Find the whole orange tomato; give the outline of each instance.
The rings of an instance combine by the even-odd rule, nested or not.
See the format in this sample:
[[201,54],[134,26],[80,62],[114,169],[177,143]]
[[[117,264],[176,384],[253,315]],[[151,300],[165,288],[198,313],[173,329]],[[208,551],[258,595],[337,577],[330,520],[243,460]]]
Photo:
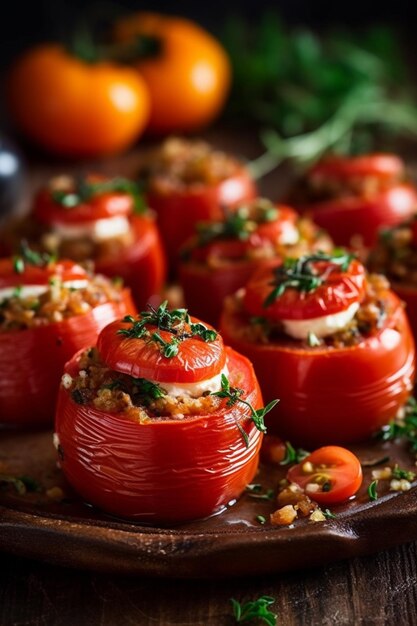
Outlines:
[[61,46],[49,44],[33,49],[20,58],[11,69],[9,84],[9,98],[11,114],[19,128],[32,140],[49,151],[68,156],[92,156],[118,152],[130,145],[143,131],[149,116],[149,97],[145,83],[134,69],[103,61],[88,63],[68,53]]
[[220,111],[225,101],[230,85],[230,64],[226,53],[220,44],[210,34],[193,22],[182,18],[144,12],[126,17],[117,23],[115,29],[115,39],[122,44],[136,41],[141,37],[153,46],[153,53],[146,57],[137,60],[137,66],[149,89],[151,100],[151,110],[149,130],[155,133],[192,130],[206,125],[214,119]]

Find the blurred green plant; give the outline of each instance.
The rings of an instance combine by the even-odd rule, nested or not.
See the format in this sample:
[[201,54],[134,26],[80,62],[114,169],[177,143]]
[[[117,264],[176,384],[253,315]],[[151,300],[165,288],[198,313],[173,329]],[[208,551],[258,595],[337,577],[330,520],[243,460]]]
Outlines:
[[232,61],[234,80],[228,113],[235,118],[259,123],[263,129],[260,134],[267,152],[251,164],[252,172],[258,178],[287,158],[301,165],[309,164],[330,150],[339,152],[352,153],[372,150],[381,136],[385,139],[402,133],[417,136],[417,102],[399,41],[395,33],[388,27],[373,27],[354,36],[344,30],[334,29],[320,36],[305,28],[290,30],[275,13],[268,12],[262,17],[258,25],[248,24],[241,18],[230,19],[225,27],[223,41]]

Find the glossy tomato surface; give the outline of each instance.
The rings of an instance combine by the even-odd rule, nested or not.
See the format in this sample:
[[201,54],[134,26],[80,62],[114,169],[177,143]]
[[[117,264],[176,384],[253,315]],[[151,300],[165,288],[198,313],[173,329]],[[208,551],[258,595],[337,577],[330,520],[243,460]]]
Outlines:
[[180,17],[143,12],[124,17],[116,24],[115,35],[118,42],[131,43],[143,37],[154,44],[154,53],[136,61],[138,72],[145,82],[150,93],[151,105],[149,131],[157,134],[193,130],[209,123],[219,114],[228,94],[230,81],[230,64],[226,52],[215,38],[194,22]]
[[[142,425],[120,415],[103,413],[92,407],[74,403],[67,391],[60,388],[55,427],[60,442],[61,464],[67,479],[85,500],[112,514],[152,523],[170,524],[209,516],[219,511],[226,505],[239,497],[256,472],[262,436],[249,418],[248,407],[240,403],[228,408],[224,402],[216,413],[181,419],[154,419]],[[263,405],[261,395],[251,364],[245,358],[228,348],[227,353],[231,383],[245,390],[245,397],[256,409]],[[66,371],[72,375],[76,374],[78,357],[76,356],[66,365]],[[237,425],[242,427],[250,438],[247,448]]]
[[48,151],[70,157],[93,156],[115,153],[126,148],[134,142],[144,129],[149,115],[149,97],[147,88],[143,80],[133,68],[118,65],[105,61],[89,63],[67,53],[63,47],[47,44],[28,51],[16,61],[10,72],[8,90],[10,112],[19,129],[30,139]]
[[61,322],[20,330],[0,332],[0,422],[7,425],[27,427],[52,424],[58,389],[64,365],[79,349],[95,342],[97,335],[103,327],[118,317],[136,312],[129,293],[126,289],[120,302],[110,302],[97,306],[87,313],[69,318]]
[[148,204],[156,213],[161,234],[170,265],[170,269],[177,266],[179,251],[182,246],[195,233],[195,225],[199,222],[223,219],[223,208],[235,208],[240,203],[253,199],[256,195],[256,186],[247,169],[241,165],[236,174],[216,184],[211,185],[195,183],[180,190],[167,194],[151,192],[147,195]]
[[316,202],[300,207],[303,212],[308,212],[317,224],[326,230],[337,244],[347,246],[351,245],[354,237],[360,235],[365,246],[370,247],[376,243],[379,231],[384,227],[397,225],[414,214],[417,206],[417,191],[412,185],[398,183],[389,188],[369,197],[353,196],[338,198],[320,202]]
[[242,331],[249,322],[240,312],[224,311],[220,327],[225,342],[248,357],[253,364],[261,385],[266,403],[276,397],[280,398],[280,403],[267,417],[268,432],[284,436],[295,442],[308,446],[329,443],[346,443],[364,440],[394,417],[409,395],[413,387],[415,371],[415,351],[413,337],[402,304],[394,294],[390,292],[389,300],[394,312],[384,320],[378,331],[355,346],[340,348],[318,347],[314,348],[300,347],[289,342],[258,344],[242,338]]
[[117,257],[110,257],[97,259],[95,265],[96,271],[110,277],[121,277],[126,285],[130,287],[135,302],[138,309],[144,309],[149,300],[159,297],[166,279],[166,259],[159,231],[154,219],[148,215],[135,215],[130,218],[131,227],[134,232],[135,241],[124,249]]
[[321,177],[331,179],[343,179],[363,177],[375,177],[379,179],[397,179],[404,176],[404,163],[401,158],[394,154],[386,153],[375,153],[348,157],[342,156],[331,156],[323,159],[314,165],[309,172],[309,176],[314,177]]
[[361,463],[357,457],[347,449],[337,446],[326,446],[316,450],[309,455],[300,463],[291,467],[287,474],[287,478],[290,482],[298,484],[309,495],[308,485],[320,484],[320,489],[310,493],[312,499],[322,505],[337,504],[346,501],[356,494],[360,487],[363,479]]

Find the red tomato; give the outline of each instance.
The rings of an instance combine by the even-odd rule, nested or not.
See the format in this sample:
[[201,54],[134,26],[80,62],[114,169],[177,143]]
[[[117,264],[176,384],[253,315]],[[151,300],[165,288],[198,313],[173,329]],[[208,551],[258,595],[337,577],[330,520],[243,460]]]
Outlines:
[[[314,277],[322,278],[323,283],[315,289],[309,292],[302,292],[295,288],[288,288],[268,306],[264,304],[274,288],[274,277],[270,267],[260,269],[247,284],[244,299],[244,305],[247,312],[254,316],[260,316],[277,321],[283,319],[298,320],[309,319],[337,313],[346,309],[355,302],[360,302],[364,294],[365,286],[365,269],[359,261],[352,259],[346,271],[342,271],[340,267],[331,261],[312,261],[309,266]],[[275,272],[283,267],[281,262],[275,266]],[[306,259],[315,258],[314,254],[310,257],[302,257]]]
[[325,158],[313,166],[310,171],[309,176],[313,177],[317,176],[328,178],[343,179],[369,176],[381,178],[398,178],[404,176],[404,164],[401,158],[393,154],[383,153],[377,153],[373,154],[354,156],[353,157],[333,156]]
[[[60,388],[55,427],[60,442],[61,466],[69,482],[85,500],[112,514],[148,522],[168,524],[205,517],[219,511],[238,497],[253,478],[258,464],[258,455],[262,436],[249,418],[248,407],[240,403],[228,408],[225,401],[216,413],[180,419],[152,419],[149,423],[141,424],[116,414],[105,413],[87,405],[76,405],[67,390]],[[256,409],[263,405],[261,395],[251,364],[243,357],[226,347],[231,384],[244,389],[246,398]],[[66,372],[74,376],[78,370],[77,355],[66,365]],[[249,447],[246,446],[237,425],[243,428],[249,437]]]
[[126,285],[130,287],[136,305],[139,310],[144,309],[147,303],[160,295],[165,283],[166,273],[166,261],[159,231],[153,217],[146,215],[135,215],[130,218],[130,223],[135,235],[135,240],[133,244],[125,248],[117,257],[109,256],[97,259],[95,263],[96,271],[110,277],[121,277]]
[[[116,321],[106,327],[100,334],[97,341],[97,346],[103,360],[109,368],[136,377],[141,377],[160,382],[171,382],[192,383],[207,379],[219,374],[224,367],[226,356],[221,336],[217,334],[216,340],[207,342],[199,337],[190,336],[181,341],[178,345],[178,354],[170,359],[162,355],[159,343],[149,341],[149,337],[139,338],[126,337],[118,332],[132,327],[131,322]],[[150,333],[157,332],[163,340],[169,343],[176,337],[172,332],[159,329],[155,326],[145,325]],[[191,317],[191,323],[199,323],[197,319]]]
[[[93,222],[99,219],[104,219],[119,216],[128,216],[133,212],[134,202],[132,195],[128,193],[115,191],[103,193],[98,193],[91,196],[88,200],[84,200],[74,206],[68,207],[54,199],[54,191],[49,186],[40,190],[35,198],[33,208],[33,214],[37,220],[46,225],[61,224],[73,225],[78,223]],[[91,175],[86,178],[87,183],[104,183],[110,180],[103,176]],[[74,194],[78,192],[74,183]]]
[[223,314],[220,327],[225,342],[247,356],[253,364],[261,384],[266,403],[278,396],[281,402],[269,415],[266,420],[269,431],[306,446],[328,443],[347,443],[365,439],[395,416],[408,397],[413,387],[415,368],[415,351],[413,338],[402,304],[393,293],[388,293],[388,299],[392,312],[382,323],[377,333],[365,339],[355,346],[336,348],[321,347],[309,348],[291,342],[258,344],[245,338],[241,333],[248,323],[245,314],[227,310]]
[[79,349],[92,344],[95,340],[99,331],[112,320],[126,314],[132,314],[136,310],[126,289],[120,302],[108,302],[95,307],[87,313],[75,316],[56,323],[20,330],[0,332],[0,407],[1,423],[17,426],[35,426],[51,424],[53,417],[59,385],[65,362]]
[[89,281],[90,277],[83,267],[78,264],[68,260],[64,260],[54,263],[50,263],[44,266],[37,266],[28,264],[23,262],[23,267],[18,265],[13,259],[2,259],[0,262],[0,289],[11,287],[27,285],[47,285],[52,278],[57,278],[64,282],[83,280]]
[[[379,230],[385,226],[393,226],[405,220],[415,212],[417,204],[417,191],[414,186],[404,182],[404,164],[400,158],[391,154],[375,154],[356,157],[334,157],[326,159],[315,165],[307,175],[307,180],[315,187],[319,184],[328,183],[329,188],[336,187],[332,198],[303,203],[299,208],[302,212],[309,212],[317,224],[328,231],[337,245],[351,245],[356,236],[360,235],[365,246],[370,247],[376,243]],[[360,192],[341,190],[341,194],[337,193],[337,184],[359,183],[363,179],[364,191]],[[371,184],[367,189],[366,178],[376,182],[375,190]]]
[[182,246],[195,232],[195,227],[198,222],[220,220],[224,217],[224,208],[234,208],[243,202],[253,199],[256,195],[256,186],[247,168],[241,166],[235,175],[213,185],[193,184],[169,194],[148,193],[147,198],[149,206],[156,212],[161,234],[170,265],[173,269],[177,264],[179,251]]
[[[361,465],[359,459],[351,452],[344,448],[336,446],[326,446],[316,450],[300,463],[291,467],[287,474],[287,478],[290,482],[298,484],[312,499],[322,505],[338,504],[351,498],[360,488],[363,478]],[[320,485],[320,489],[316,491],[310,491],[309,485]]]

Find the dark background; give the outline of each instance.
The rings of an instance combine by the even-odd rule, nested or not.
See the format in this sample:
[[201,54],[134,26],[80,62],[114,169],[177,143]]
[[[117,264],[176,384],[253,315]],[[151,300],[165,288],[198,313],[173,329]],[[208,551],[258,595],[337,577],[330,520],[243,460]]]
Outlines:
[[417,3],[413,0],[398,0],[388,3],[378,2],[374,0],[350,0],[346,2],[335,0],[254,0],[239,1],[233,0],[218,2],[199,0],[170,1],[158,0],[154,1],[126,0],[118,2],[103,2],[80,0],[45,0],[41,1],[3,0],[0,16],[0,67],[4,68],[17,53],[33,43],[58,38],[72,29],[76,21],[90,13],[102,17],[117,14],[117,11],[150,10],[186,15],[198,21],[211,30],[218,33],[226,18],[238,14],[246,16],[250,20],[256,19],[263,11],[270,9],[277,10],[289,24],[304,24],[320,28],[335,24],[356,28],[378,22],[397,26],[407,36],[414,40],[417,15]]

